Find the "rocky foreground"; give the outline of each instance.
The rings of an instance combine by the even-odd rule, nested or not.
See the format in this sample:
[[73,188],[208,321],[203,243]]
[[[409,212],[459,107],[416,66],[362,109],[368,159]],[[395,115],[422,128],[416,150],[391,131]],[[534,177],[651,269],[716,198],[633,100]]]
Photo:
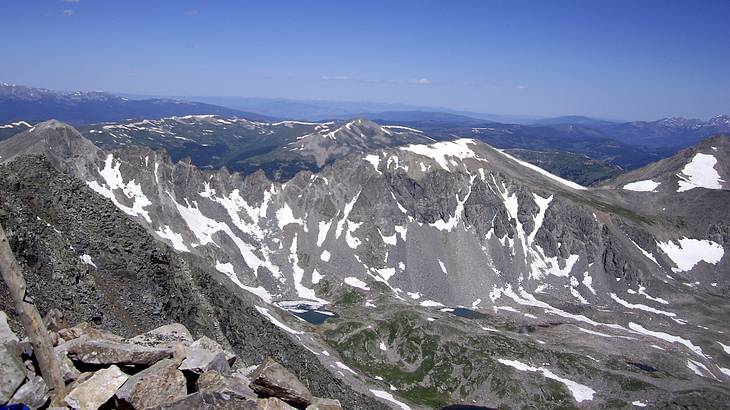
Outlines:
[[[44,319],[53,343],[67,389],[65,400],[66,408],[87,410],[98,409],[244,409],[275,410],[282,409],[333,410],[342,408],[337,400],[314,397],[306,386],[288,370],[270,358],[257,366],[245,366],[236,361],[237,356],[208,337],[194,338],[184,325],[177,323],[166,325],[128,339],[94,327],[86,322],[70,327],[64,320],[62,312],[52,309]],[[31,345],[26,339],[21,339],[8,327],[6,314],[0,310],[0,405],[23,404],[32,409],[50,408],[49,388],[41,376]]]

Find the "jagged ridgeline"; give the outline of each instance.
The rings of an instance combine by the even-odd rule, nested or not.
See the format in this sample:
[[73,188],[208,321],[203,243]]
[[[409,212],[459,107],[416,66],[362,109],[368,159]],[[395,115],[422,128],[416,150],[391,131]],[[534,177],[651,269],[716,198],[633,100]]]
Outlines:
[[[277,358],[307,383],[340,390],[317,395],[339,398],[345,406],[361,406],[366,395],[397,407],[432,408],[458,403],[499,407],[586,408],[682,405],[719,408],[730,399],[730,342],[727,321],[730,264],[724,252],[730,242],[729,138],[716,137],[592,189],[566,181],[476,140],[433,141],[418,131],[360,121],[305,131],[285,147],[316,166],[281,183],[260,172],[246,175],[198,168],[187,161],[173,162],[167,152],[138,146],[102,150],[69,126],[54,121],[43,123],[0,143],[3,219],[12,229],[15,247],[34,284],[33,291],[48,298],[44,309],[58,306],[106,328],[141,332],[171,320],[182,322],[193,331],[227,340],[242,357],[271,354],[283,342],[289,355]],[[104,294],[124,295],[112,303]]]

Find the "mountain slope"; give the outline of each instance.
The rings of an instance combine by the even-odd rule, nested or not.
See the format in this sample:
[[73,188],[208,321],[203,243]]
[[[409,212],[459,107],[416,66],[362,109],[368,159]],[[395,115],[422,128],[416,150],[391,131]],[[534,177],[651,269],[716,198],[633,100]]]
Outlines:
[[[97,195],[82,182],[58,172],[43,157],[25,156],[0,167],[0,220],[8,235],[11,246],[23,269],[32,296],[42,315],[52,308],[61,308],[70,322],[87,321],[127,337],[176,321],[182,322],[197,336],[206,335],[235,350],[245,366],[264,361],[268,355],[286,364],[317,394],[337,396],[347,408],[388,408],[383,404],[354,391],[335,378],[299,340],[290,338],[257,310],[254,299],[194,255],[176,253],[153,238],[112,204]],[[13,312],[12,301],[4,285],[0,280],[0,311]]]
[[726,160],[730,155],[730,137],[719,135],[707,139],[670,157],[625,174],[605,184],[607,186],[640,192],[657,192],[668,195],[678,192],[684,192],[700,188],[712,190],[730,190],[730,166]]
[[211,114],[242,117],[265,120],[269,117],[214,105],[177,100],[155,99],[133,100],[102,92],[61,92],[4,83],[0,83],[0,123],[25,120],[36,122],[54,118],[77,125],[109,121],[118,121],[132,118],[145,119],[196,114]]
[[[138,147],[101,151],[69,127],[47,122],[0,144],[3,159],[29,152],[47,155],[58,168],[70,173],[180,252],[194,254],[229,278],[236,286],[261,298],[258,303],[293,337],[311,337],[328,346],[327,354],[318,353],[321,361],[338,351],[353,374],[338,365],[344,378],[353,377],[374,386],[392,384],[394,394],[425,407],[473,401],[487,405],[536,406],[544,408],[628,406],[634,400],[647,400],[658,407],[677,401],[711,408],[729,397],[727,386],[730,358],[720,343],[725,343],[729,261],[724,252],[730,242],[728,191],[704,189],[673,193],[675,206],[645,200],[631,191],[609,187],[591,190],[559,178],[478,141],[467,139],[387,148],[347,155],[315,173],[301,172],[285,183],[272,182],[261,173],[245,176],[221,171],[201,170],[186,162],[172,163],[166,154]],[[274,308],[280,306],[301,315],[302,305],[330,309],[339,316],[312,327]],[[60,146],[73,146],[82,151],[70,156]],[[317,132],[313,141],[327,141],[329,132]],[[58,149],[46,144],[57,140]]]

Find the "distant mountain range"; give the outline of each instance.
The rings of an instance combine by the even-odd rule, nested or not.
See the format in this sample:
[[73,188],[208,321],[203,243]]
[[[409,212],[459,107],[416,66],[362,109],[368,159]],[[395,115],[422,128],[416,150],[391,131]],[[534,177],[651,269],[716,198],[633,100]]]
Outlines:
[[[615,162],[618,166],[632,168],[661,158],[715,134],[730,133],[730,115],[721,115],[706,121],[697,119],[669,118],[653,121],[618,122],[582,116],[567,116],[548,118],[509,116],[405,105],[362,102],[304,101],[275,99],[224,97],[190,97],[204,102],[193,102],[184,99],[127,97],[101,92],[59,92],[46,89],[0,83],[0,124],[22,121],[33,122],[56,119],[76,125],[131,120],[154,120],[166,117],[193,115],[217,115],[229,118],[243,118],[254,121],[270,121],[275,118],[304,120],[320,122],[361,118],[387,125],[408,125],[450,139],[452,134],[462,136],[471,135],[471,128],[478,129],[485,141],[498,147],[545,150],[562,150],[591,156],[592,149],[586,145],[611,144],[625,154],[633,150],[650,151],[649,155],[640,154],[636,160]],[[602,155],[594,158],[611,161],[611,155]],[[575,148],[575,140],[585,148]],[[0,129],[0,135],[9,133]]]
[[110,121],[119,121],[127,119],[152,119],[169,116],[197,114],[212,114],[243,117],[253,119],[269,119],[262,115],[204,103],[167,99],[152,98],[139,100],[134,100],[103,92],[62,92],[5,83],[0,83],[0,123],[5,123],[22,120],[36,122],[52,119],[57,119],[76,125]]

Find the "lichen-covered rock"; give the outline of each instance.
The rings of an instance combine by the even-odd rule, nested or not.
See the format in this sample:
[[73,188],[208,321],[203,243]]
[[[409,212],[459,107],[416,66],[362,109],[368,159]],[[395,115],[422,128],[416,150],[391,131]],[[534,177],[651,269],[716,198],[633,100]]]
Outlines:
[[73,409],[84,410],[95,410],[112,398],[117,390],[125,383],[129,376],[122,372],[115,364],[108,368],[97,371],[87,380],[79,384],[65,396],[65,400],[66,404]]
[[119,408],[126,408],[143,409],[174,402],[184,398],[187,394],[187,382],[182,372],[178,370],[175,361],[170,359],[163,359],[150,367],[130,377],[116,392],[117,404]]
[[146,347],[134,344],[117,342],[111,340],[97,339],[90,339],[87,337],[82,337],[65,343],[56,349],[66,351],[69,358],[73,360],[88,364],[148,365],[148,366],[162,359],[171,357],[173,353],[173,349],[165,348]]
[[275,397],[297,406],[307,407],[312,401],[312,395],[308,388],[301,383],[292,373],[274,360],[269,358],[255,370],[251,377],[251,382],[250,387],[258,394],[265,397]]
[[25,368],[22,361],[17,353],[16,349],[10,345],[0,344],[0,405],[9,401],[18,388],[22,385],[25,380],[26,374]]
[[18,389],[9,402],[9,404],[23,404],[33,409],[39,408],[46,404],[49,398],[49,389],[41,376],[33,376],[24,384]]

